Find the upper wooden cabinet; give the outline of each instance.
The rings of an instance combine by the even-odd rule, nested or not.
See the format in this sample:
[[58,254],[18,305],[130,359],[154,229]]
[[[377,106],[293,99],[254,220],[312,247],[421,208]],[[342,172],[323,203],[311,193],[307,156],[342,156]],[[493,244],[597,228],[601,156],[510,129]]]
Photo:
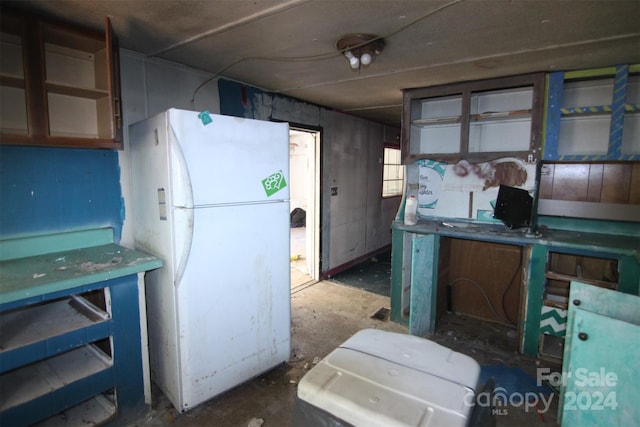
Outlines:
[[0,94],[2,101],[0,112],[0,132],[1,144],[122,149],[122,126],[119,66],[117,39],[113,36],[109,20],[105,17],[105,32],[97,32],[11,11],[2,10],[0,38]]
[[402,143],[403,162],[408,165],[420,159],[429,159],[452,163],[465,159],[471,162],[481,162],[503,157],[517,157],[530,162],[539,161],[542,139],[541,131],[542,126],[544,91],[544,73],[526,75],[405,90],[403,94]]
[[640,161],[640,65],[617,65],[619,66],[600,69],[568,72],[557,72],[549,75],[548,92],[548,109],[546,123],[546,140],[543,159],[551,161],[575,162],[594,161]]

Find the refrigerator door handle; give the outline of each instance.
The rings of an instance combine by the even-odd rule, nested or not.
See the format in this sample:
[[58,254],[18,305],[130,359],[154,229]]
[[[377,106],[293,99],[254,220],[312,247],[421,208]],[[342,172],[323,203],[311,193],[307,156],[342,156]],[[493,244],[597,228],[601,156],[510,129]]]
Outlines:
[[182,236],[183,236],[182,242],[175,242],[176,247],[180,253],[174,279],[174,285],[177,289],[180,286],[182,279],[190,254],[192,244],[193,236],[194,210],[192,209],[177,207],[174,212],[174,218],[177,226],[180,222],[183,230]]
[[175,236],[182,236],[182,241],[175,241],[176,254],[179,254],[178,261],[173,283],[176,288],[179,287],[188,261],[191,249],[193,237],[194,220],[193,201],[193,190],[188,167],[177,136],[171,125],[169,125],[170,129],[174,137],[170,139],[170,148],[174,161],[172,165],[174,169],[172,172],[173,188],[174,223],[175,231]]

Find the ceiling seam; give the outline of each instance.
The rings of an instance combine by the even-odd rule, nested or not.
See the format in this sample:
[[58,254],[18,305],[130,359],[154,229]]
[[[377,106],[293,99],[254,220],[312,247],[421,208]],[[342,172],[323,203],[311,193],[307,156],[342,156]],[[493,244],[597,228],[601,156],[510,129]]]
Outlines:
[[188,38],[178,42],[158,51],[145,55],[148,57],[152,57],[160,55],[185,46],[211,36],[218,34],[258,21],[263,18],[278,14],[300,6],[310,2],[312,0],[291,0],[287,2],[266,10],[226,24],[222,26]]

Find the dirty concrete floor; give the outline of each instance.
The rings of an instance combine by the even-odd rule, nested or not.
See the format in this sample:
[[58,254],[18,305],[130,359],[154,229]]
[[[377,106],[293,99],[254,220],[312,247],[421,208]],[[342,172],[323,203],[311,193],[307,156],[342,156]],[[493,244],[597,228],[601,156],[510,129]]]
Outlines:
[[[390,321],[375,320],[370,317],[381,307],[389,307],[389,298],[329,281],[300,284],[292,288],[292,352],[290,361],[261,376],[185,413],[178,413],[163,395],[154,387],[153,392],[154,401],[151,409],[144,417],[128,425],[132,427],[193,427],[200,426],[233,427],[249,426],[253,419],[263,420],[263,427],[282,427],[290,425],[295,400],[297,383],[312,365],[315,358],[322,358],[357,331],[366,328],[373,328],[397,332],[407,333],[407,327]],[[477,329],[478,321],[467,322],[462,318],[456,316],[441,321],[437,332],[430,339],[473,357],[482,365],[502,362],[510,366],[520,366],[528,372],[535,371],[535,362],[521,355],[509,348],[509,334],[495,326]],[[509,408],[508,412],[496,417],[496,426],[555,426],[555,408],[544,414],[538,414],[533,411],[526,412],[519,408]],[[492,341],[492,332],[497,332],[501,340]],[[507,336],[506,349],[503,336]]]
[[388,298],[325,281],[309,285],[298,286],[292,290],[291,300],[292,308],[292,348],[291,361],[186,413],[179,414],[163,395],[154,390],[154,402],[151,410],[144,418],[130,425],[154,427],[173,426],[179,427],[214,426],[226,427],[245,426],[254,418],[264,420],[264,427],[281,427],[290,425],[295,399],[297,383],[312,365],[315,357],[323,357],[360,329],[373,328],[406,333],[408,328],[396,323],[371,319],[371,315],[380,308],[389,305]]

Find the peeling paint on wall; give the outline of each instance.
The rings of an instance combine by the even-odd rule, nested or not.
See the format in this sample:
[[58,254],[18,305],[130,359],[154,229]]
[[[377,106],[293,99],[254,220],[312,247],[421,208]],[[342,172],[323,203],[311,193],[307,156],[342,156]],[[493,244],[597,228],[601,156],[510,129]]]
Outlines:
[[473,164],[463,160],[455,164],[450,165],[445,163],[428,160],[422,160],[416,163],[417,176],[408,177],[409,182],[418,181],[418,213],[423,216],[430,216],[462,218],[494,221],[491,215],[486,215],[493,212],[493,204],[497,197],[498,189],[501,184],[533,191],[535,184],[535,164],[529,164],[515,158],[502,158],[490,162]]
[[[398,209],[400,198],[381,198],[382,170],[378,161],[383,152],[385,134],[383,125],[279,94],[267,93],[257,88],[219,79],[220,114],[263,120],[278,120],[322,129],[322,177],[326,186],[321,189],[322,221],[321,274],[346,265],[350,262],[391,244],[390,225]],[[242,104],[242,90],[245,86],[248,103]],[[336,195],[332,196],[330,187],[338,187],[338,182],[340,186]]]
[[310,126],[320,126],[320,107],[281,96],[275,96],[273,100],[273,109],[272,118],[276,120],[290,121],[296,123],[303,123]]
[[275,120],[291,122],[311,126],[320,126],[320,113],[321,107],[285,96],[266,92],[254,87],[222,79],[218,81],[220,100],[220,110],[221,114],[261,120]]
[[120,183],[120,171],[117,152],[110,150],[1,146],[0,152],[0,237],[5,238],[47,232],[59,232],[100,227],[113,227],[116,244],[120,239],[124,213],[124,206]]

